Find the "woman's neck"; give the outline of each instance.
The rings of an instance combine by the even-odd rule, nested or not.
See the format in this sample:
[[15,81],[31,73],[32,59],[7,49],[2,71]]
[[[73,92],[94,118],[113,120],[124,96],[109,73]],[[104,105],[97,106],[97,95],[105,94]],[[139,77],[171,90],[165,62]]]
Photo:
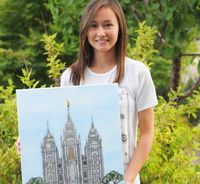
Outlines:
[[94,52],[94,56],[92,64],[93,65],[89,68],[93,71],[99,73],[103,73],[107,72],[113,68],[116,64],[115,53],[113,52],[109,52],[111,51],[105,52],[105,51],[103,52]]

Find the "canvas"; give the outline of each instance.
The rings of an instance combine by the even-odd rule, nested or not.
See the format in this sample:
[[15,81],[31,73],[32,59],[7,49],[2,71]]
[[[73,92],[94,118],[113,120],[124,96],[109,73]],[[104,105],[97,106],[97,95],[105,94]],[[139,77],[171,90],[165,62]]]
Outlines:
[[23,184],[84,184],[117,183],[123,184],[123,169],[122,152],[120,122],[120,113],[118,92],[118,88],[117,84],[111,84],[107,85],[83,86],[62,87],[54,88],[32,89],[17,90],[17,102],[20,142],[21,142],[21,154],[22,178]]

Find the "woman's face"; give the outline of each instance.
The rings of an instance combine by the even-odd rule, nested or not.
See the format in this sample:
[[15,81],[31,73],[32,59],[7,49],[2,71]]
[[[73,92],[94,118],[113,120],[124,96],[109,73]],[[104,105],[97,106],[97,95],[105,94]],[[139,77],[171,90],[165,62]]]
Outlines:
[[111,48],[114,48],[118,38],[119,26],[117,18],[115,14],[111,8],[109,7],[101,7],[97,12],[94,18],[91,22],[90,27],[88,31],[87,36],[88,41],[93,48],[94,49],[94,53],[97,52],[108,51],[113,49]]

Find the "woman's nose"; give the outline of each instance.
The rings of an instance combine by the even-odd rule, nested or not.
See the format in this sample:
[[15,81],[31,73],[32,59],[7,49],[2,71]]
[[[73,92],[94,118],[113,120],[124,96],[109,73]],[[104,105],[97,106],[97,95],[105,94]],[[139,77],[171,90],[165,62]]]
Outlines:
[[105,34],[105,29],[101,26],[99,26],[97,31],[97,35],[100,36],[104,36]]

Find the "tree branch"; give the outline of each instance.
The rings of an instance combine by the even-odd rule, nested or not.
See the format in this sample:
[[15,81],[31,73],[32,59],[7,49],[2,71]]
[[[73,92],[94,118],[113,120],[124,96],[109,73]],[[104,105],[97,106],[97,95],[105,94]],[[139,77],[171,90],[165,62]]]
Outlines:
[[186,56],[200,56],[200,53],[185,53],[181,54],[181,57]]
[[168,27],[168,21],[165,21],[163,27],[162,27],[160,32],[157,34],[157,38],[155,46],[155,49],[159,50],[163,42],[163,36],[166,31]]
[[130,7],[132,15],[136,18],[137,22],[139,22],[140,21],[139,16],[134,5],[130,5],[132,6]]
[[150,0],[143,0],[144,4],[147,5],[148,5],[149,1]]
[[200,86],[200,76],[198,79],[190,90],[186,92],[183,96],[178,96],[174,101],[178,102],[192,95],[195,89],[196,91]]
[[161,12],[163,12],[163,8],[161,3],[160,0],[158,0],[159,6],[160,13]]

